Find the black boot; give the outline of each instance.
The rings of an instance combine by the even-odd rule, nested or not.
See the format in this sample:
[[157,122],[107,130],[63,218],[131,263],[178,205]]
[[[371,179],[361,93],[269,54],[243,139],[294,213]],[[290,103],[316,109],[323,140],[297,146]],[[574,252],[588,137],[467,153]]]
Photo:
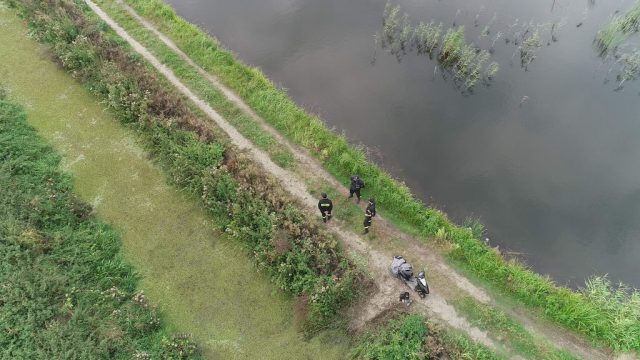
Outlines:
[[363,232],[363,235],[368,234],[369,230],[368,228],[365,228]]

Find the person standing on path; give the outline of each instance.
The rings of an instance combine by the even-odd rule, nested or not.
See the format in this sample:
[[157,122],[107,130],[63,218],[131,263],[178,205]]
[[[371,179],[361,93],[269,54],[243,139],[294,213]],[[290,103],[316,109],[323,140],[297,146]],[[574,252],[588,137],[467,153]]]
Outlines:
[[351,176],[350,194],[349,198],[352,198],[354,194],[355,194],[357,198],[357,201],[359,204],[361,195],[360,193],[361,189],[365,187],[365,183],[364,182],[358,175],[353,175],[355,176]]
[[318,206],[322,216],[323,222],[328,222],[331,218],[331,212],[333,208],[332,200],[328,199],[326,192],[321,194],[322,199],[319,201]]
[[374,198],[370,198],[367,206],[365,212],[364,226],[364,230],[363,234],[367,234],[369,231],[369,226],[370,228],[372,222],[372,218],[376,216],[375,202]]

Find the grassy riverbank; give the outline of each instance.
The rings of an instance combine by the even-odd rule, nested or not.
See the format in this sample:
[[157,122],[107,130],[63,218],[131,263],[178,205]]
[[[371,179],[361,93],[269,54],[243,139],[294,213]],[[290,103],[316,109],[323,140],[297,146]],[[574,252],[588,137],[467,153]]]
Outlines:
[[368,161],[362,149],[349,145],[344,137],[335,134],[326,128],[320,119],[307,113],[287,97],[286,93],[276,88],[259,70],[250,68],[240,62],[228,51],[220,47],[217,42],[195,26],[178,17],[171,8],[156,0],[127,0],[138,12],[149,19],[174,41],[186,53],[197,63],[220,78],[228,86],[236,91],[256,112],[288,138],[305,147],[318,157],[332,174],[346,183],[349,175],[356,172],[368,180],[368,190],[375,194],[383,214],[405,229],[426,239],[437,237],[451,244],[450,255],[478,276],[491,282],[496,287],[518,299],[523,303],[540,309],[551,319],[586,335],[593,340],[606,344],[617,350],[640,349],[640,316],[638,312],[640,295],[636,292],[618,291],[605,281],[598,279],[588,283],[584,290],[576,292],[557,286],[547,278],[534,273],[518,262],[507,261],[497,252],[481,243],[469,229],[455,225],[441,212],[427,206],[413,197],[408,188]]
[[359,342],[350,355],[350,359],[385,360],[454,359],[495,360],[503,359],[493,352],[483,347],[470,342],[466,338],[455,333],[440,329],[434,324],[426,322],[421,316],[397,313],[381,326],[361,336]]
[[33,128],[27,125],[23,109],[0,98],[0,232],[0,278],[3,285],[0,289],[0,358],[48,358],[61,357],[83,359],[116,358],[199,358],[198,350],[188,337],[168,334],[155,308],[137,288],[137,274],[120,256],[120,238],[109,226],[95,219],[91,213],[91,206],[80,201],[73,193],[70,178],[59,171],[61,158],[38,137]]
[[165,87],[155,74],[127,52],[124,47],[113,35],[109,35],[73,1],[10,1],[27,18],[34,37],[52,46],[55,57],[63,67],[101,99],[118,119],[137,131],[145,146],[175,185],[202,201],[203,206],[221,223],[221,229],[245,246],[247,252],[260,268],[268,274],[276,285],[291,294],[298,296],[306,330],[312,332],[335,323],[340,310],[356,296],[358,286],[367,283],[363,275],[342,253],[336,240],[318,226],[317,221],[309,219],[298,209],[295,201],[259,168],[252,164],[246,157],[223,145],[225,140],[215,138],[215,132],[193,112],[183,100]]

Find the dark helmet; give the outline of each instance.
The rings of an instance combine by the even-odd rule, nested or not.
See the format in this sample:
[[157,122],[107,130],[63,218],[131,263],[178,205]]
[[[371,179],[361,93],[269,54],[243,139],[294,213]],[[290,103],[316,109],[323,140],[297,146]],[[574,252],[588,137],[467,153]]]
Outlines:
[[375,203],[375,199],[374,198],[370,198],[369,201],[369,202],[374,203]]
[[321,196],[324,200],[325,199],[327,198],[327,194],[326,193],[322,193]]

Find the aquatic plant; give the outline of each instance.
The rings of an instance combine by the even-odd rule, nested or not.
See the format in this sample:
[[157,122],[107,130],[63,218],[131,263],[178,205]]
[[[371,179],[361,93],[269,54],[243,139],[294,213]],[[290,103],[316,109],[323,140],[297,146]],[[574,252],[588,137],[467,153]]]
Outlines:
[[442,23],[435,25],[433,21],[426,23],[421,22],[416,27],[414,31],[414,37],[416,45],[417,50],[419,54],[428,54],[431,56],[436,48],[439,46],[440,40],[442,33]]
[[602,29],[598,33],[596,37],[596,44],[602,55],[603,55],[615,49],[632,34],[638,32],[640,29],[640,0],[632,6],[632,8],[622,15],[614,16],[608,24]]
[[452,28],[448,29],[444,36],[441,51],[439,57],[442,63],[452,65],[456,63],[460,58],[462,52],[466,45],[464,38],[464,26],[460,26],[457,30],[453,30]]
[[524,39],[518,49],[519,49],[521,62],[521,66],[526,69],[531,62],[536,58],[536,52],[542,45],[539,35],[537,30],[531,34],[527,32],[528,36]]
[[[619,72],[616,77],[618,82],[618,87],[614,90],[621,90],[623,85],[626,81],[635,80],[640,76],[640,50],[635,49],[631,50],[625,45],[625,41],[632,35],[640,31],[640,0],[638,0],[627,12],[621,15],[614,16],[608,24],[598,32],[595,40],[595,44],[603,59],[614,61]],[[614,68],[613,66],[610,71]]]
[[499,65],[497,62],[493,61],[488,66],[485,71],[485,78],[489,80],[492,80],[495,76],[499,70]]
[[486,25],[481,32],[480,37],[481,38],[487,37],[490,33],[490,27],[487,25]]
[[398,36],[398,43],[399,47],[402,51],[406,53],[407,49],[407,45],[411,46],[413,44],[411,40],[414,32],[411,24],[409,20],[408,14],[405,13],[403,17],[401,29]]
[[408,14],[404,14],[401,21],[398,18],[400,7],[392,5],[390,1],[385,5],[385,9],[383,14],[382,45],[383,48],[387,47],[391,53],[396,55],[400,61],[401,57],[401,53],[406,54],[414,44],[412,40],[414,33]]
[[398,15],[400,10],[400,6],[393,6],[389,1],[385,6],[383,17],[383,44],[393,44],[399,24],[398,23]]
[[491,55],[485,50],[479,50],[467,44],[464,38],[464,26],[460,26],[457,30],[449,29],[443,39],[441,51],[439,57],[441,64],[452,71],[455,79],[460,83],[465,90],[471,90],[480,78],[482,68]]
[[498,31],[493,39],[489,49],[489,52],[493,54],[494,50],[495,52],[495,47],[496,43],[503,35],[504,34],[500,31]]
[[640,77],[640,50],[636,50],[631,53],[622,55],[620,59],[621,63],[623,64],[621,72],[617,78],[619,82],[618,87],[621,87],[626,81],[639,79],[637,78]]
[[[389,1],[385,7],[383,18],[383,48],[387,48],[390,53],[396,55],[398,60],[415,46],[419,55],[426,54],[432,59],[436,49],[440,48],[438,59],[443,68],[451,72],[457,84],[464,91],[472,90],[482,76],[482,68],[491,55],[486,50],[478,49],[466,43],[464,36],[464,26],[454,29],[448,29],[443,38],[443,23],[437,25],[432,21],[428,23],[420,22],[414,29],[407,14],[403,15],[401,27],[399,24],[398,17],[400,6],[393,6]],[[499,69],[495,66],[491,68],[492,76],[484,79],[491,79]],[[489,34],[488,25],[482,33]],[[495,21],[495,14],[491,21]],[[438,71],[436,66],[434,73]]]

